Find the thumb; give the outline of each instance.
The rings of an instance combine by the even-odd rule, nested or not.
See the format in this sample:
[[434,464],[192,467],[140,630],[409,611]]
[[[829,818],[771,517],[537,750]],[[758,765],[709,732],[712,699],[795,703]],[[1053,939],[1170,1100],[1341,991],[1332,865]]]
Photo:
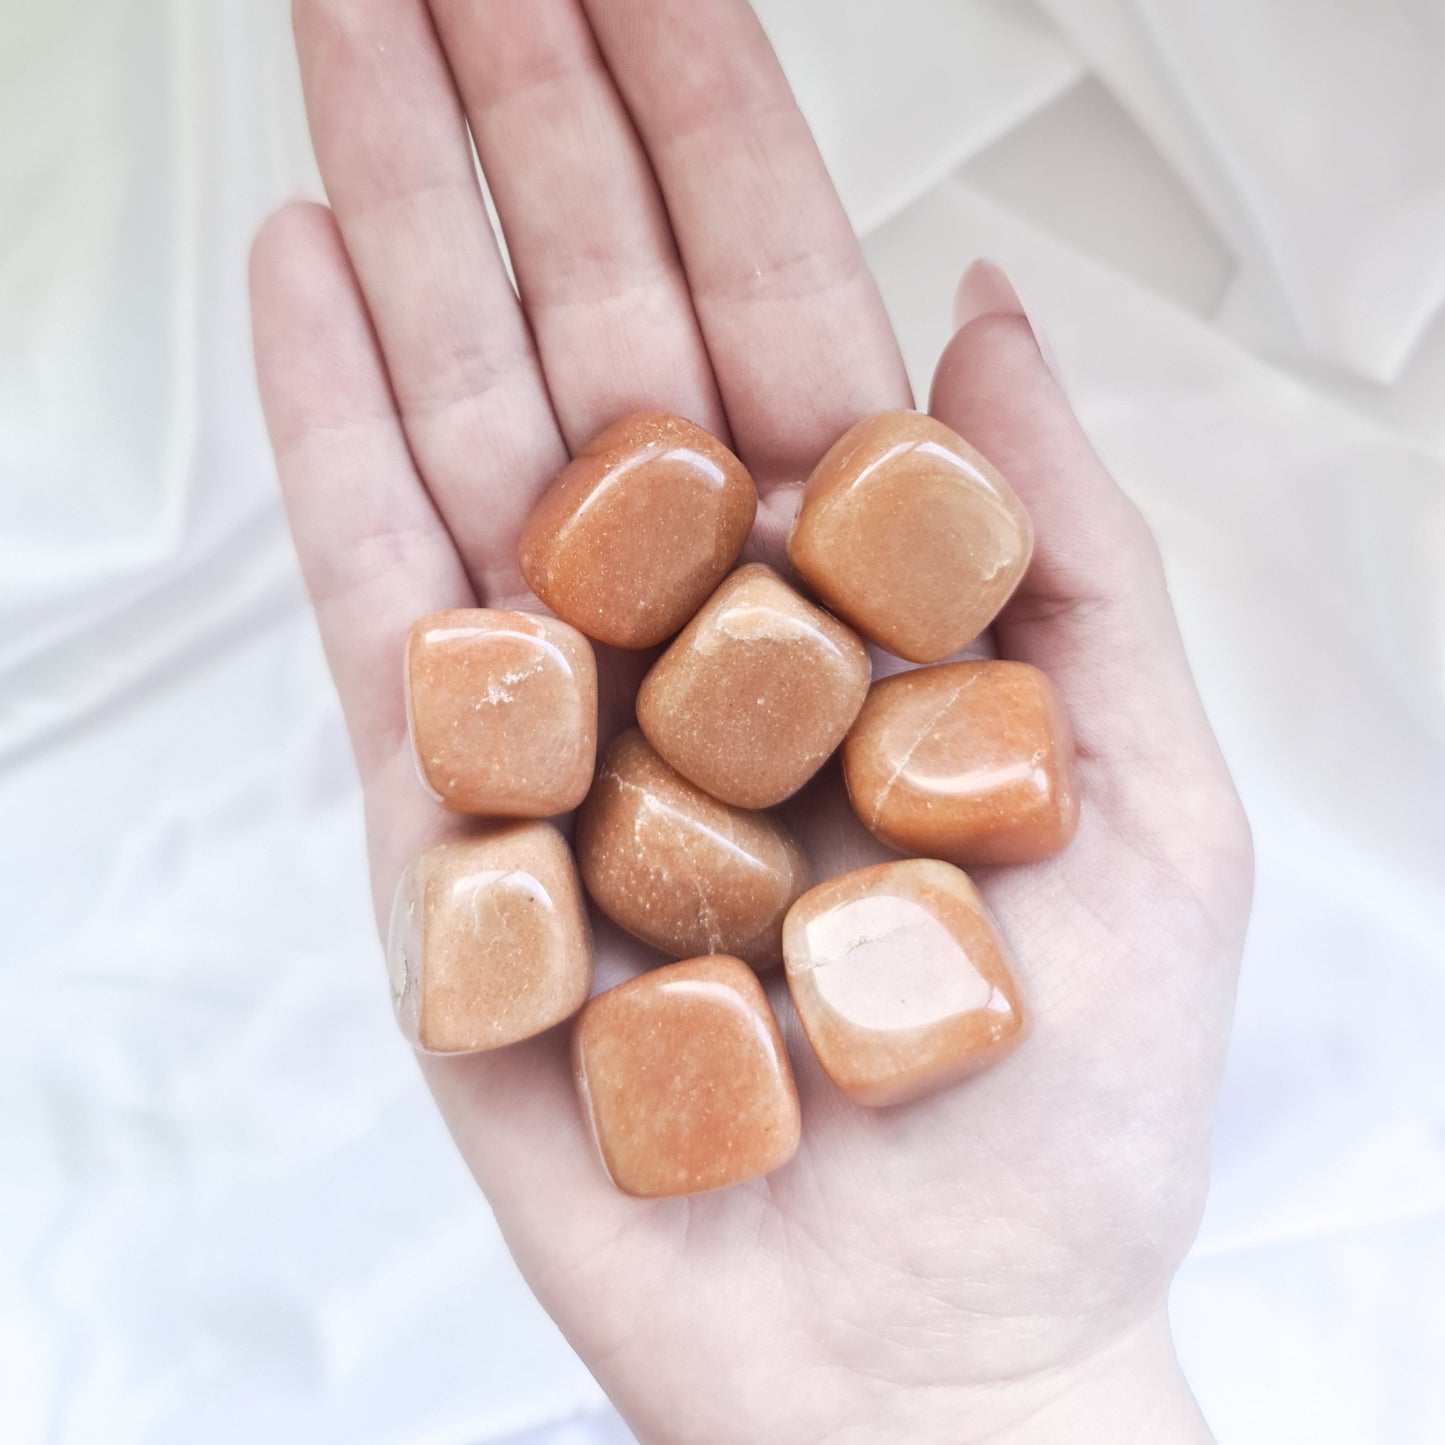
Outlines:
[[1073,414],[1046,347],[1042,346],[1008,277],[991,262],[978,262],[964,274],[954,312],[958,328],[937,366],[929,412],[969,440],[1007,477],[1032,515],[1036,546],[1028,573],[995,625],[999,654],[1036,665],[1054,681],[1074,725],[1085,781],[1100,805],[1129,812],[1132,826],[1175,831],[1194,822],[1175,811],[1159,818],[1160,782],[1185,811],[1194,795],[1213,826],[1236,826],[1242,815],[1190,673],[1155,542],[1142,516],[1105,469]]

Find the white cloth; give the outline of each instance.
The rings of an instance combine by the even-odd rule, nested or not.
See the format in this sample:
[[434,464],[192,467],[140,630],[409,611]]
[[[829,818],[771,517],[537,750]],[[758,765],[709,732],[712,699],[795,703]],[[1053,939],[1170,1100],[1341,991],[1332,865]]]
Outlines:
[[1445,12],[1435,0],[1220,0],[1203,7],[1158,0],[1043,0],[1198,195],[1241,261],[1243,281],[1280,303],[1298,349],[1380,382],[1395,379],[1429,322],[1445,303],[1445,171],[1441,164],[1445,101],[1440,65],[1445,49]]
[[[331,1445],[608,1445],[627,1436],[516,1275],[391,1026],[369,920],[355,782],[280,518],[250,382],[242,267],[249,233],[266,208],[312,176],[280,0],[8,0],[0,37],[0,813],[9,945],[0,961],[0,1391],[6,1440],[64,1445],[220,1445],[260,1439]],[[1204,1231],[1175,1291],[1175,1324],[1190,1375],[1221,1438],[1250,1445],[1432,1445],[1445,1437],[1445,1401],[1430,1365],[1445,1356],[1445,831],[1438,818],[1445,791],[1445,232],[1445,7],[1433,0],[1222,0],[1196,7],[1137,0],[1008,0],[768,0],[762,11],[870,250],[919,388],[944,338],[957,274],[980,252],[1005,263],[1052,339],[1089,430],[1159,533],[1198,677],[1256,824],[1261,878]]]

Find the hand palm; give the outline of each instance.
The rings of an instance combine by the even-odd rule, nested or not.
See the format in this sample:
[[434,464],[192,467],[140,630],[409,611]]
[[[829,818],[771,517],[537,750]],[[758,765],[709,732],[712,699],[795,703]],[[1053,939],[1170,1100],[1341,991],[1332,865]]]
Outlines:
[[[796,1440],[900,1415],[897,1403],[1041,1378],[1157,1330],[1169,1279],[1192,1234],[1206,1183],[1208,1130],[1247,899],[1247,833],[1190,684],[1147,533],[1087,449],[1021,318],[998,313],[963,328],[939,368],[932,408],[1000,464],[1033,510],[1040,542],[1030,578],[997,627],[1000,650],[1041,664],[1059,684],[1079,734],[1085,814],[1074,846],[1051,863],[979,876],[1034,1006],[1035,1033],[1018,1055],[968,1085],[901,1109],[865,1112],[845,1102],[816,1068],[777,980],[771,986],[796,1067],[806,1126],[797,1159],[773,1177],[713,1196],[644,1204],[615,1194],[594,1158],[573,1097],[562,1031],[497,1054],[424,1063],[431,1085],[530,1282],[639,1431],[663,1436],[685,1412],[689,1439]],[[365,784],[379,909],[410,854],[452,827],[414,783],[396,680],[405,627],[436,607],[523,602],[513,554],[520,519],[568,454],[611,419],[643,404],[681,412],[730,437],[763,489],[756,549],[777,563],[800,476],[857,414],[909,402],[895,343],[827,180],[747,9],[733,0],[592,0],[580,5],[445,1],[397,3],[302,0],[296,21],[314,137],[337,221],[317,206],[288,206],[264,230],[255,257],[256,323],[263,394],[296,534]],[[831,769],[788,808],[821,878],[883,855],[853,819]],[[462,93],[508,240],[524,304],[519,307],[489,242],[451,78]],[[656,960],[599,919],[599,978],[603,985]],[[617,653],[603,658],[613,721],[625,720],[638,662]]]

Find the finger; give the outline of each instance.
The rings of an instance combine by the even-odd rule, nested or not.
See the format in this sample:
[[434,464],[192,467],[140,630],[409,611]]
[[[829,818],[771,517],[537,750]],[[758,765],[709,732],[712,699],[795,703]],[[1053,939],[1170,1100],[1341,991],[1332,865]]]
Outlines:
[[[372,840],[374,887],[382,926],[397,879],[412,855],[460,826],[424,795],[414,776],[407,739],[400,661],[411,621],[435,609],[471,605],[474,599],[458,555],[411,462],[377,345],[335,224],[324,206],[289,205],[266,223],[254,246],[252,264],[254,330],[260,389],[299,558],[316,606],[320,630],[359,758]],[[473,1167],[499,1207],[544,1178],[543,1197],[578,1201],[591,1192],[604,1213],[613,1203],[591,1156],[571,1086],[564,1031],[493,1053],[456,1059],[423,1059],[428,1077]]]
[[514,558],[516,537],[537,496],[567,461],[526,323],[502,263],[478,184],[461,108],[424,0],[295,0],[295,30],[312,136],[322,175],[378,336],[413,455],[478,589],[487,600],[509,600],[524,591]]
[[806,124],[759,24],[745,0],[584,0],[591,23],[657,175],[738,450],[762,484],[799,480],[845,429],[869,411],[909,404],[909,389],[900,354],[876,287]]
[[296,549],[356,755],[372,835],[374,891],[382,920],[401,871],[410,858],[451,824],[415,783],[401,681],[405,639],[413,621],[433,611],[476,604],[462,561],[412,462],[372,328],[333,217],[324,206],[295,202],[272,216],[255,239],[251,263],[253,327],[260,393]]
[[1238,821],[1217,806],[1221,788],[1228,794],[1227,776],[1190,673],[1156,545],[1139,511],[1118,487],[1089,444],[1011,288],[994,267],[974,288],[988,293],[975,318],[964,323],[944,352],[934,379],[930,411],[977,446],[1016,488],[1035,524],[1035,551],[1023,583],[994,625],[999,654],[1032,663],[1049,675],[1065,701],[1095,793],[1123,807],[1142,781],[1156,801],[1161,774],[1168,778],[1181,820],[1193,812],[1191,800],[1205,798],[1226,828]]
[[320,204],[293,203],[272,216],[253,246],[251,269],[254,337],[262,402],[298,554],[365,783],[407,744],[405,708],[399,682],[404,639],[413,620],[437,609],[475,605],[470,585],[451,538],[413,465],[369,320],[334,220]]
[[663,204],[648,162],[600,54],[579,0],[432,0],[432,10],[462,96],[562,431],[572,451],[578,450],[614,419],[633,411],[654,407],[683,415],[723,435],[726,423]]

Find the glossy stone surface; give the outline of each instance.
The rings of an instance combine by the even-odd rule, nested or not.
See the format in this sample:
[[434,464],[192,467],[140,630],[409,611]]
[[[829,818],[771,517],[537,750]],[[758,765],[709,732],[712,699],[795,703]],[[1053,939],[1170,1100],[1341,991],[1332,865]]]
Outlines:
[[1028,863],[1064,849],[1075,833],[1079,812],[1074,740],[1067,716],[1047,676],[1027,664],[1010,661],[970,661],[902,673],[874,685],[843,747],[844,776],[855,811],[874,834],[899,850],[964,864]]
[[393,906],[388,939],[388,969],[398,1022],[411,1043],[428,1052],[455,1053],[494,1049],[540,1033],[574,1014],[587,1001],[592,975],[592,951],[581,888],[567,844],[551,824],[528,822],[498,828],[482,836],[440,844],[424,852],[403,875]]
[[899,656],[917,662],[941,661],[970,643],[990,624],[1022,579],[1032,552],[1032,528],[1025,508],[1003,477],[971,446],[943,424],[921,413],[901,411],[877,414],[855,425],[828,451],[806,484],[802,508],[788,546],[791,563],[828,607],[868,637]]
[[800,1128],[799,1105],[790,1067],[771,1007],[752,969],[736,958],[710,955],[649,971],[590,1000],[575,1025],[573,1055],[579,1095],[609,1177],[623,1192],[644,1198],[694,1194],[743,1182],[782,1167],[796,1151]]
[[838,746],[861,707],[871,675],[866,649],[850,630],[799,595],[767,567],[754,563],[733,573],[650,670],[637,701],[638,722],[655,750],[677,771],[715,797],[741,808],[772,807],[802,787]]
[[705,954],[734,954],[758,969],[780,963],[782,925],[787,909],[813,881],[806,857],[782,822],[769,814],[730,807],[701,791],[665,764],[639,731],[631,730],[618,737],[609,749],[577,821],[577,856],[587,891],[604,913],[637,937],[679,959]]
[[489,609],[438,612],[415,623],[407,645],[406,676],[409,726],[419,774],[428,791],[451,812],[489,816],[544,817],[571,811],[587,793],[595,764],[598,705],[596,661],[590,644],[577,630],[553,618]]
[[721,442],[688,420],[661,413],[639,413],[609,427],[570,463],[539,502],[521,537],[519,560],[526,582],[551,610],[597,640],[625,648],[647,648],[677,633],[733,566],[749,535],[757,508],[756,487],[743,465]]
[[1017,1047],[1026,1031],[1024,1010],[995,929],[971,880],[950,864],[933,860],[905,860],[856,870],[814,888],[796,903],[786,919],[784,941],[787,981],[803,1027],[826,1074],[857,1103],[872,1106],[895,1104],[923,1096],[980,1070]]

